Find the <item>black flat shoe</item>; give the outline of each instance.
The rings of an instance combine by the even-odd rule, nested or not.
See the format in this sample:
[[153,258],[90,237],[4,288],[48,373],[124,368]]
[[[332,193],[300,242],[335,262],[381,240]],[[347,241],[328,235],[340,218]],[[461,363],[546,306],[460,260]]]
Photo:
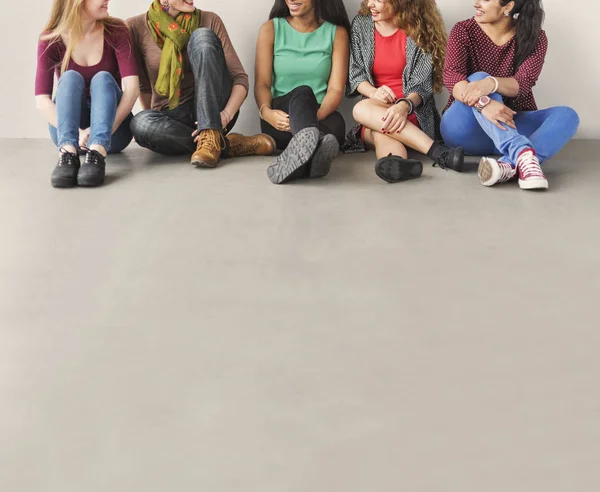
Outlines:
[[77,178],[77,185],[84,187],[94,187],[102,185],[105,179],[105,158],[98,152],[94,150],[87,150],[85,160],[79,171]]
[[389,155],[378,160],[375,166],[375,172],[380,178],[389,183],[394,183],[417,178],[422,175],[423,167],[422,162],[414,159],[406,159],[390,154]]
[[80,160],[78,155],[61,149],[60,152],[59,160],[51,176],[51,183],[54,188],[66,188],[75,187],[77,184],[77,178],[80,167]]

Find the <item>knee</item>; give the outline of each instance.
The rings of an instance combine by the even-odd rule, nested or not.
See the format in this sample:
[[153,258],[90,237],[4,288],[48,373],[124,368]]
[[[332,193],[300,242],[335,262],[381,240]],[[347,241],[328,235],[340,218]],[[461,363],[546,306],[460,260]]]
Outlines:
[[354,107],[352,113],[353,117],[357,122],[362,124],[365,120],[371,104],[369,100],[365,99],[357,103]]
[[148,129],[152,122],[153,116],[154,111],[150,110],[145,110],[136,114],[131,120],[130,125],[130,129],[135,139],[142,138],[148,133]]
[[303,95],[314,96],[314,92],[312,88],[310,86],[306,85],[303,85],[296,87],[292,92],[293,95]]
[[116,81],[114,77],[110,72],[105,71],[101,71],[96,74],[95,74],[91,80],[91,85],[96,85],[100,83],[108,83],[112,82],[116,83]]
[[482,80],[490,76],[488,73],[480,71],[481,72],[476,72],[469,76],[468,79],[469,82],[473,82]]
[[306,85],[302,85],[297,87],[291,92],[290,97],[290,101],[297,98],[307,98],[314,99],[316,102],[316,97],[313,90],[310,86]]
[[101,71],[94,75],[90,83],[90,90],[93,92],[101,87],[113,87],[117,88],[118,86],[116,81],[113,75],[106,71]]
[[82,75],[78,72],[74,70],[68,70],[62,74],[60,78],[59,83],[64,84],[74,85],[81,88],[85,87],[85,81]]
[[565,127],[570,129],[573,135],[576,133],[580,123],[580,119],[578,114],[575,110],[570,107],[566,106],[563,106],[556,108],[559,112],[560,116],[560,120]]
[[188,46],[188,50],[193,52],[202,51],[209,49],[213,49],[221,46],[221,42],[215,32],[209,28],[197,28],[192,34],[189,41]]

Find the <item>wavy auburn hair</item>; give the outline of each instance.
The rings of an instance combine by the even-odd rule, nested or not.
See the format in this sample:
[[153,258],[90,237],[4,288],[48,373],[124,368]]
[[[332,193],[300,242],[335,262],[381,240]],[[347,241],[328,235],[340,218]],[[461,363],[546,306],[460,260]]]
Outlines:
[[[40,40],[49,40],[54,43],[66,37],[66,52],[61,64],[61,74],[66,71],[72,54],[83,37],[82,24],[81,20],[84,2],[86,0],[54,0],[52,5],[50,17],[40,36]],[[110,28],[123,29],[127,29],[123,21],[112,17],[109,17],[100,21],[103,25],[105,30]]]
[[[395,15],[394,24],[407,33],[423,51],[432,56],[434,89],[437,93],[442,89],[443,73],[447,40],[446,28],[441,14],[435,0],[389,0]],[[363,16],[371,16],[368,5],[368,0],[363,0],[359,13]]]

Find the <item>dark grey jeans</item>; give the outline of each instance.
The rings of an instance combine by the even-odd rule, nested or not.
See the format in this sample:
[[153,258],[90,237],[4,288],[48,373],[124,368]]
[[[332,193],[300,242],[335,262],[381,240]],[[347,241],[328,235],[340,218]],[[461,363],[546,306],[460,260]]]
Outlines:
[[[212,30],[207,28],[198,28],[191,36],[187,49],[195,80],[195,98],[180,105],[173,109],[165,109],[161,111],[146,110],[136,114],[131,123],[131,130],[136,141],[139,145],[155,152],[167,155],[192,154],[197,149],[191,135],[196,127],[195,122],[198,121],[197,130],[216,129],[226,134],[232,129],[239,115],[235,115],[227,128],[223,129],[220,114],[226,105],[231,93],[232,81],[226,63],[224,52],[220,40]],[[223,153],[223,157],[227,157],[227,148]]]

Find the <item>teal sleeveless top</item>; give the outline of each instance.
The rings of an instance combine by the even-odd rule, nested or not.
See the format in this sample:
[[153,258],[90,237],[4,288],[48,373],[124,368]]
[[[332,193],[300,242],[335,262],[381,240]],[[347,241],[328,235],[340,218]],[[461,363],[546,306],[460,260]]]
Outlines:
[[274,98],[282,96],[303,85],[311,86],[319,104],[321,104],[325,96],[332,66],[332,55],[336,29],[335,25],[326,21],[315,31],[307,33],[301,33],[292,28],[285,18],[274,18],[274,51],[272,93]]

